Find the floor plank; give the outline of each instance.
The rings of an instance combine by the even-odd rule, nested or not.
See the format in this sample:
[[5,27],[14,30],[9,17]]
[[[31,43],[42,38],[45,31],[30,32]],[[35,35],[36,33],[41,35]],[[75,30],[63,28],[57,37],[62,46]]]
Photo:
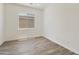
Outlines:
[[0,55],[76,55],[76,54],[61,46],[53,42],[52,42],[49,40],[43,37],[38,37],[34,38],[29,38],[27,39],[25,38],[20,41],[17,41],[19,40],[5,42],[1,47],[0,45]]

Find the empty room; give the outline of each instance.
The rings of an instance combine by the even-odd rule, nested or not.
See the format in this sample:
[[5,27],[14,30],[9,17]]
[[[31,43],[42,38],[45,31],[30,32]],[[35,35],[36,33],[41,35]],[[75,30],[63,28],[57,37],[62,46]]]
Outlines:
[[78,55],[79,53],[79,45],[78,47],[79,43],[79,4],[77,3],[0,3],[0,55]]

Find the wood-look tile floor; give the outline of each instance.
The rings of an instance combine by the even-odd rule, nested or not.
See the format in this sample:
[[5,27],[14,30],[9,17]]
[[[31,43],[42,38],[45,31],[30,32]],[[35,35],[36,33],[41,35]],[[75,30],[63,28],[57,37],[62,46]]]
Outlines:
[[49,40],[43,37],[38,37],[36,38],[29,38],[25,40],[24,39],[21,41],[17,41],[19,40],[5,42],[1,47],[0,45],[0,55],[76,55],[76,54],[72,52],[65,48],[64,48],[57,44],[53,42],[52,42]]

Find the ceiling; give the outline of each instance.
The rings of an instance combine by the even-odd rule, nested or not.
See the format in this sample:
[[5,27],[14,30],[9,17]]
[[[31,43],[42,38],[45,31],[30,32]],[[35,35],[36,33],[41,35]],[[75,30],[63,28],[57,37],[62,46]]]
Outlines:
[[48,4],[46,3],[18,3],[18,4],[31,7],[39,9],[43,9],[47,7]]

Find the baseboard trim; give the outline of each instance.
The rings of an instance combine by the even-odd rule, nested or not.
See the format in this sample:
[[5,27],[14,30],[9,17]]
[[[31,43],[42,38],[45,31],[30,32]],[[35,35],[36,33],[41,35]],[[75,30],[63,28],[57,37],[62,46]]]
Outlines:
[[1,46],[4,42],[1,42],[0,45]]
[[28,36],[30,37],[24,36],[17,36],[13,38],[8,38],[12,40],[7,40],[3,42],[10,41],[19,40],[17,41],[27,40],[29,38],[33,38],[44,37],[40,35],[35,35],[37,36]]
[[59,45],[75,53],[78,55],[79,55],[79,53],[78,53],[75,51],[67,47],[56,41],[52,40],[53,38],[52,39],[46,36],[42,36],[45,38],[51,41],[52,42],[54,42]]

